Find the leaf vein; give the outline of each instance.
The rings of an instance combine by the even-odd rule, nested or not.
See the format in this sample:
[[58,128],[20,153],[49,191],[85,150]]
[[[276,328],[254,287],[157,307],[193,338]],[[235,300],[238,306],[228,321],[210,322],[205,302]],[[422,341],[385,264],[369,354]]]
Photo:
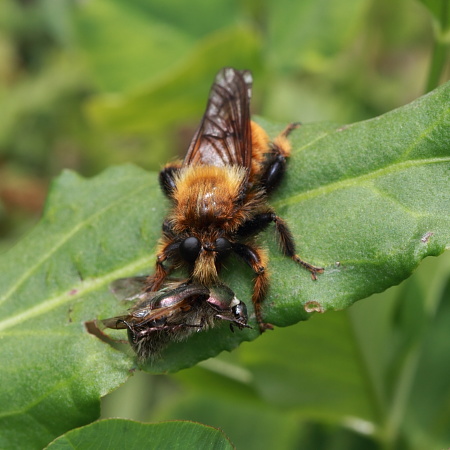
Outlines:
[[68,232],[50,249],[37,260],[35,264],[31,266],[28,270],[24,271],[22,275],[18,279],[2,297],[0,297],[0,304],[1,304],[10,298],[13,293],[17,291],[22,284],[46,261],[62,246],[71,238],[77,234],[81,230],[95,219],[96,219],[108,211],[112,208],[125,201],[128,197],[132,197],[144,189],[148,189],[147,185],[138,188],[114,201],[107,206],[97,211],[87,218],[77,224]]

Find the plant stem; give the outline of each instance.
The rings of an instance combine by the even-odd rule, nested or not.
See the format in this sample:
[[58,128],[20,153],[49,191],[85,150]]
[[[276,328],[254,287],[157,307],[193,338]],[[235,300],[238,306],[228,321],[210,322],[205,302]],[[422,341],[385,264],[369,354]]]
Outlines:
[[427,82],[426,87],[426,93],[432,90],[438,86],[440,79],[445,67],[446,63],[448,60],[448,46],[443,42],[435,41]]
[[434,32],[434,46],[430,66],[426,88],[426,93],[437,87],[443,72],[444,72],[446,63],[448,60],[449,46],[448,37],[444,37],[449,33],[448,13],[449,3],[447,0],[443,0],[441,3],[440,17],[437,18],[438,23],[435,23]]

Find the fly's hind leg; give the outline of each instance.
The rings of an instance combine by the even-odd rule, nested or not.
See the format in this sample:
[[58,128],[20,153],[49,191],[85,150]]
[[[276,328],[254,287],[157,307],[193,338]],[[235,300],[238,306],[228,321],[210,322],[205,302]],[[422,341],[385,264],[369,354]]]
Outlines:
[[266,229],[269,224],[273,222],[275,225],[278,239],[281,250],[284,254],[292,259],[310,272],[313,280],[317,280],[317,274],[323,273],[324,269],[321,267],[317,267],[301,259],[296,253],[295,242],[291,232],[286,222],[269,209],[268,211],[260,213],[244,223],[237,231],[238,235],[243,238],[249,237],[258,233]]
[[300,126],[300,123],[291,123],[276,137],[270,145],[270,149],[271,149],[269,157],[265,164],[265,168],[261,177],[261,183],[265,189],[269,195],[280,183],[286,171],[286,162],[288,157],[289,159],[291,152],[291,146],[288,137],[291,132]]
[[291,153],[291,145],[288,138],[292,131],[293,131],[301,126],[300,122],[289,123],[289,125],[273,140],[272,145],[273,152],[283,155],[286,158],[290,157]]
[[292,259],[310,272],[312,280],[317,280],[317,274],[320,274],[324,272],[324,268],[315,266],[301,259],[296,253],[295,242],[291,233],[285,221],[278,216],[274,213],[271,213],[271,219],[275,224],[276,229],[278,236],[281,249],[284,254]]
[[[261,183],[264,187],[267,193],[271,192],[278,186],[284,175],[286,170],[286,162],[291,153],[291,146],[288,137],[290,133],[301,125],[300,123],[291,123],[277,136],[271,144],[272,154],[267,163],[261,178]],[[260,226],[262,230],[270,221],[275,223],[281,249],[285,255],[289,257],[309,271],[313,280],[317,280],[317,274],[323,273],[324,269],[313,265],[301,259],[296,253],[295,246],[295,242],[286,222],[273,212],[260,213],[248,223],[244,225],[245,230]]]

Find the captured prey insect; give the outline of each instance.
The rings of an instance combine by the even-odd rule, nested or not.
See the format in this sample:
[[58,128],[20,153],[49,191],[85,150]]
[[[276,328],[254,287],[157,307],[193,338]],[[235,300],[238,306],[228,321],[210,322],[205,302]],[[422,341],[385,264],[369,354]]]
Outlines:
[[[231,330],[235,326],[241,329],[247,327],[247,309],[245,304],[236,298],[233,292],[226,286],[222,284],[212,285],[208,287],[199,284],[180,282],[167,284],[157,292],[141,292],[129,300],[137,300],[126,314],[101,321],[105,327],[116,329],[128,329],[128,340],[141,361],[157,357],[162,350],[171,342],[184,340],[196,332],[212,328],[218,320],[229,321]],[[124,284],[130,281],[136,285],[142,281],[140,276],[133,279],[119,279],[114,283],[121,289]]]
[[162,226],[162,236],[157,251],[156,271],[147,280],[146,292],[159,291],[171,270],[184,267],[188,270],[190,282],[197,286],[209,287],[219,284],[219,273],[225,259],[231,252],[237,255],[254,271],[254,282],[252,298],[258,323],[261,331],[273,326],[263,320],[261,306],[269,288],[269,280],[267,268],[268,258],[266,253],[256,242],[255,237],[273,222],[282,252],[309,271],[314,281],[323,270],[304,261],[296,254],[294,239],[285,221],[279,217],[267,202],[268,196],[279,184],[285,172],[287,159],[291,152],[288,136],[299,125],[291,124],[271,142],[265,131],[250,119],[250,104],[252,77],[250,72],[224,68],[217,75],[210,92],[205,114],[183,161],[168,164],[160,173],[159,180],[163,192],[171,201],[171,208]]

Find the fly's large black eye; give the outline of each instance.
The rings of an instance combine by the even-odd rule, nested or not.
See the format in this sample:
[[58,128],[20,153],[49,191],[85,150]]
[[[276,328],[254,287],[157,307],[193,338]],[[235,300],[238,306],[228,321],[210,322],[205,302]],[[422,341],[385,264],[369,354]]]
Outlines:
[[199,254],[201,249],[201,244],[199,240],[195,237],[189,237],[182,241],[179,248],[181,256],[185,260],[189,262],[195,262],[195,261]]
[[231,243],[226,239],[222,237],[219,237],[215,242],[215,249],[219,254],[224,255],[230,251],[232,247]]

